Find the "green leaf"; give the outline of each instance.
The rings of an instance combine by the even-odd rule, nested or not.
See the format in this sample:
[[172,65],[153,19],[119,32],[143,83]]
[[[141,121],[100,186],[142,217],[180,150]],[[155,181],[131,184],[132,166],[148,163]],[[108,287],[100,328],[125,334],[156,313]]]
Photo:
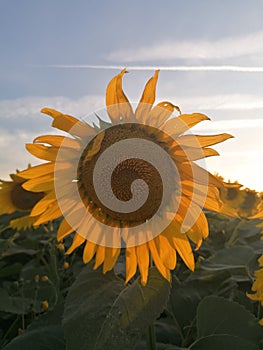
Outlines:
[[239,337],[245,339],[254,343],[258,343],[263,337],[263,331],[262,327],[258,325],[257,319],[248,311],[242,306],[235,302],[216,296],[210,296],[203,299],[200,303],[197,310],[197,318],[198,336],[200,338],[215,334],[226,334]]
[[[248,341],[238,337],[231,335],[223,334],[225,335],[212,335],[202,338],[197,341],[191,346],[190,346],[189,350],[212,350],[210,349],[217,350],[236,350],[234,349],[243,350],[259,350],[260,348],[256,345]],[[169,349],[171,348],[167,348],[167,350]],[[172,347],[171,350],[173,349]]]
[[0,278],[13,277],[18,274],[23,266],[21,263],[16,262],[10,265],[7,265],[0,267]]
[[248,270],[252,275],[254,270],[250,271],[251,267],[255,265],[257,260],[257,256],[252,248],[245,246],[235,246],[219,250],[216,254],[201,263],[201,268],[205,270],[223,271],[225,270],[229,271],[236,281],[249,281]]
[[35,329],[31,331],[25,332],[21,335],[13,339],[3,350],[37,350],[65,350],[65,347],[63,337],[63,328],[59,325],[51,325]]
[[228,296],[236,287],[236,283],[231,278],[229,271],[220,271],[216,273],[208,271],[199,271],[197,270],[186,280],[181,283],[174,275],[173,278],[172,288],[170,298],[170,305],[173,315],[181,329],[181,331],[190,325],[194,323],[197,307],[200,301],[206,296],[213,294],[221,296]]
[[31,299],[19,297],[12,297],[8,295],[7,291],[1,288],[0,289],[0,311],[22,315],[20,314],[26,314],[30,309],[34,301]]
[[64,317],[64,328],[67,346],[67,349],[90,350],[110,349],[113,350],[124,350],[134,349],[136,343],[140,340],[141,336],[149,325],[160,315],[167,301],[169,295],[170,285],[159,273],[156,268],[151,268],[149,272],[148,284],[144,288],[140,283],[139,278],[131,285],[125,287],[122,280],[116,277],[112,271],[103,276],[101,271],[94,271],[89,268],[85,268],[80,274],[70,290],[66,302]]
[[16,245],[14,245],[10,247],[1,255],[4,257],[5,257],[17,254],[24,254],[32,256],[36,254],[37,254],[38,251],[34,249],[31,249],[24,247]]
[[49,311],[33,321],[27,329],[23,333],[12,340],[3,350],[54,350],[65,350],[65,345],[64,338],[63,329],[61,325],[61,321],[63,310],[63,304],[59,304],[51,311]]

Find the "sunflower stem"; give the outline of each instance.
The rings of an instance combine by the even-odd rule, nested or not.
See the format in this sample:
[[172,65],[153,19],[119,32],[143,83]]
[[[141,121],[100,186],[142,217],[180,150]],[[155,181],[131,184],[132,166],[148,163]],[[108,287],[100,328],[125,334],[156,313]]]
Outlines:
[[147,338],[147,350],[157,350],[156,342],[156,338],[154,324],[152,324],[148,327]]
[[[147,334],[147,350],[157,350],[156,341],[156,337],[154,323],[153,323],[148,327]],[[153,260],[151,254],[149,254],[149,264],[151,268],[153,265]]]

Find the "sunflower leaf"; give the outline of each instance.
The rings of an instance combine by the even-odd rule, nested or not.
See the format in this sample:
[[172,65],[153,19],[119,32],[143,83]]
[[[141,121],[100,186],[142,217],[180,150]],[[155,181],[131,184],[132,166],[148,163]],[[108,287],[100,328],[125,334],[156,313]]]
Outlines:
[[[238,303],[216,296],[208,296],[201,301],[197,310],[197,317],[198,337],[201,338],[213,335],[229,335],[241,338],[245,343],[245,340],[255,344],[259,343],[263,336],[263,329],[258,325],[258,321],[255,316]],[[190,349],[201,349],[201,347],[197,348],[194,347]],[[240,348],[234,346],[232,348]],[[248,347],[245,349],[253,349]]]
[[[200,339],[187,349],[190,350],[212,350],[210,349],[217,350],[227,349],[250,350],[259,350],[260,348],[256,345],[249,341],[248,341],[236,336],[225,334],[221,334],[223,335],[211,335]],[[167,350],[170,350],[168,347]],[[172,350],[174,349],[172,347],[171,350]]]
[[170,285],[159,273],[155,268],[150,268],[148,283],[144,288],[141,284],[139,278],[131,285],[125,287],[122,280],[116,277],[112,271],[103,276],[100,271],[96,271],[86,268],[80,274],[76,281],[73,285],[67,297],[63,322],[67,346],[67,349],[76,348],[80,350],[97,350],[104,349],[119,350],[123,349],[128,350],[133,349],[147,328],[161,313],[169,297]]
[[20,335],[16,337],[9,343],[5,346],[3,350],[36,350],[34,349],[43,350],[49,350],[53,349],[60,350],[65,350],[65,346],[63,330],[61,324],[61,316],[63,309],[63,304],[58,304],[53,310],[41,315],[33,321],[25,331]]
[[234,279],[238,282],[246,281],[250,281],[249,274],[253,274],[258,265],[257,264],[257,260],[258,256],[251,247],[247,246],[233,246],[233,247],[221,249],[212,256],[206,260],[201,263],[201,269],[208,271],[229,271]]

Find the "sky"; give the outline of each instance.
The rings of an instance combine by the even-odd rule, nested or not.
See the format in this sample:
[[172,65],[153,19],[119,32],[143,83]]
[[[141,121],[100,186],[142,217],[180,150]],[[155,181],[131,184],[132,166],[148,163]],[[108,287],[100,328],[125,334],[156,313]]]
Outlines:
[[24,143],[30,143],[38,135],[55,133],[49,117],[40,113],[41,108],[48,107],[82,118],[105,106],[105,89],[110,79],[124,67],[129,70],[124,79],[124,89],[131,102],[138,101],[146,81],[154,74],[154,69],[161,68],[157,89],[157,101],[168,100],[180,107],[183,113],[202,112],[211,118],[192,129],[197,134],[213,134],[227,132],[235,137],[215,147],[221,156],[209,158],[205,164],[210,172],[217,172],[227,180],[236,181],[252,189],[263,192],[263,24],[262,20],[263,0],[242,1],[238,0],[129,0],[93,0],[47,0],[43,1],[27,0],[0,0],[0,144],[2,148],[0,155],[0,178],[8,180],[8,174],[26,168],[28,163],[37,164],[37,160],[26,151]]

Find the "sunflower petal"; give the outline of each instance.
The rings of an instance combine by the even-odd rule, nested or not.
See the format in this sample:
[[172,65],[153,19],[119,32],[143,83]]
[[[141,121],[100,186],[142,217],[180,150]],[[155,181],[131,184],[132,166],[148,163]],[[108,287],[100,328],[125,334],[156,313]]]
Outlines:
[[60,148],[51,146],[49,147],[44,145],[38,144],[26,144],[26,148],[30,153],[38,158],[49,161],[55,161],[57,157],[57,154]]
[[183,133],[200,122],[206,120],[210,120],[210,118],[204,114],[200,113],[194,113],[190,114],[182,114],[179,116],[171,119],[167,121],[165,125],[162,128],[162,130],[170,135],[174,136],[173,137]]
[[20,171],[20,176],[27,179],[34,178],[48,174],[54,172],[55,164],[54,162],[50,162],[46,163],[32,167],[21,172]]
[[35,222],[37,218],[35,216],[34,218],[27,215],[26,216],[20,217],[16,219],[11,220],[10,223],[10,227],[11,227],[19,231],[22,230],[24,230],[28,228],[32,227]]
[[87,241],[85,245],[84,251],[83,254],[83,260],[85,264],[89,263],[92,259],[94,256],[96,252],[97,246],[95,243],[88,241]]
[[194,271],[195,265],[192,249],[188,240],[186,234],[180,233],[175,231],[173,237],[173,242],[174,246],[177,251],[188,268],[192,271]]
[[135,275],[137,267],[137,259],[135,247],[127,247],[126,250],[126,279],[125,283],[129,283],[127,282]]
[[34,224],[34,226],[37,226],[43,223],[47,223],[48,222],[56,219],[62,216],[62,213],[59,206],[57,202],[55,202],[38,218]]
[[95,270],[102,264],[105,258],[105,249],[107,249],[103,246],[98,245],[97,248],[96,253],[95,264],[93,268]]
[[160,235],[156,237],[159,241],[158,247],[159,249],[160,258],[164,265],[166,267],[170,270],[172,270],[175,268],[176,264],[176,252],[169,242],[168,238],[164,235],[160,234]]
[[111,270],[115,264],[120,253],[120,248],[109,247],[105,247],[105,257],[103,267],[103,272],[104,274]]
[[78,141],[75,139],[58,135],[42,135],[44,136],[39,136],[36,138],[35,138],[33,142],[36,143],[45,143],[56,147],[60,147],[63,143],[63,147],[66,147],[76,149],[80,149],[80,145]]
[[124,93],[122,87],[122,81],[123,75],[127,72],[124,68],[120,73],[113,78],[109,83],[106,90],[106,103],[108,114],[112,122],[115,124],[120,122],[121,118],[126,122],[135,120],[134,119],[133,111],[128,99]]
[[174,105],[168,101],[164,101],[159,103],[150,111],[147,121],[149,124],[158,128],[166,122],[176,109],[180,114],[180,110],[179,107]]
[[22,187],[26,190],[28,191],[39,192],[45,192],[54,189],[54,179],[52,175],[51,174],[47,174],[40,177],[31,179],[23,183]]
[[79,137],[84,139],[88,137],[95,136],[96,132],[94,128],[93,128],[87,124],[80,121],[74,117],[69,115],[66,115],[60,112],[50,108],[42,108],[41,112],[50,116],[54,119],[52,125],[54,127],[63,131],[69,132],[71,134]]
[[57,234],[57,238],[58,242],[62,241],[62,239],[66,237],[68,235],[74,231],[74,227],[73,229],[71,225],[70,225],[66,219],[63,219],[60,224]]
[[205,147],[220,143],[230,138],[233,138],[233,136],[229,134],[225,133],[221,134],[213,135],[184,135],[179,137],[176,141],[177,141],[179,145],[183,146],[192,147]]
[[149,259],[149,249],[146,243],[145,244],[137,246],[136,247],[136,253],[138,264],[139,269],[141,277],[141,284],[145,286],[147,282],[148,277]]
[[170,281],[171,278],[170,271],[168,268],[166,268],[161,259],[157,249],[156,247],[156,243],[155,239],[152,240],[147,242],[151,253],[152,258],[156,266],[156,267],[163,277],[169,281]]
[[156,70],[154,76],[150,78],[146,84],[139,103],[137,108],[135,112],[135,119],[140,122],[144,122],[149,119],[149,114],[151,110],[151,108],[155,100],[156,91],[156,87],[158,79],[159,71],[161,70]]
[[70,254],[77,248],[84,243],[85,240],[86,239],[76,233],[74,236],[73,241],[70,247],[69,248],[66,253],[67,255]]
[[45,196],[40,200],[38,201],[31,211],[30,216],[37,216],[43,213],[50,205],[56,201],[56,197],[53,191],[51,192]]

